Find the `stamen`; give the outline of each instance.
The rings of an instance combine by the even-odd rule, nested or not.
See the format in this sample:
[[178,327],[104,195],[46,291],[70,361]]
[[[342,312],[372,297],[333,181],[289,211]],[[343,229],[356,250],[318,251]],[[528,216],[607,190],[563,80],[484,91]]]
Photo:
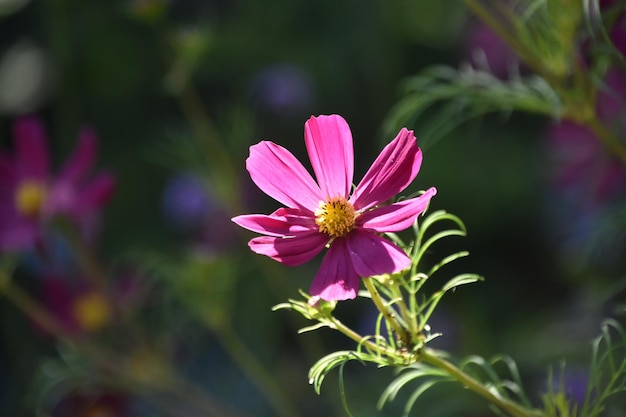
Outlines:
[[111,314],[108,302],[102,295],[94,292],[89,292],[78,297],[73,306],[73,310],[74,316],[82,329],[89,331],[96,330],[105,326],[110,320],[110,316]]
[[44,185],[40,183],[32,181],[25,181],[24,183],[20,184],[15,193],[15,206],[17,211],[25,217],[37,217],[41,212],[46,196],[46,191]]
[[351,203],[347,201],[344,197],[336,197],[324,202],[320,202],[320,206],[315,212],[316,219],[315,220],[320,232],[328,235],[331,237],[341,237],[347,235],[354,227],[356,216],[355,210]]

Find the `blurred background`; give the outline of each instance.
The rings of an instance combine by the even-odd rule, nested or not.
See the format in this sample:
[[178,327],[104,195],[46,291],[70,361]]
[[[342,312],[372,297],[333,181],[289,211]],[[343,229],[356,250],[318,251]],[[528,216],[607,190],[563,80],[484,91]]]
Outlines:
[[[3,258],[14,284],[89,345],[86,356],[28,316],[7,297],[0,298],[0,416],[132,417],[137,416],[281,416],[344,415],[336,380],[328,379],[319,397],[308,383],[307,370],[320,357],[353,344],[328,330],[298,335],[296,330],[309,324],[294,312],[271,312],[272,307],[307,290],[321,259],[292,269],[250,252],[246,243],[254,234],[238,229],[229,218],[242,213],[270,213],[279,206],[255,187],[244,170],[249,145],[268,139],[288,148],[304,162],[303,125],[311,115],[338,113],[353,129],[357,180],[401,127],[385,124],[407,78],[432,65],[458,67],[486,65],[497,79],[525,69],[506,45],[471,14],[462,1],[418,1],[156,0],[0,0],[0,148],[5,155],[15,151],[13,123],[25,115],[35,115],[44,128],[55,173],[70,156],[84,127],[90,127],[99,140],[94,172],[108,171],[116,178],[113,196],[102,209],[93,236],[77,248],[63,233],[46,233],[44,251],[34,247]],[[604,318],[614,316],[626,296],[624,270],[624,172],[602,149],[571,144],[581,133],[548,117],[505,111],[487,115],[452,128],[435,141],[422,134],[421,118],[407,128],[414,129],[424,156],[421,172],[406,194],[433,186],[439,190],[430,207],[456,213],[467,225],[468,238],[453,240],[435,258],[455,247],[472,253],[454,268],[483,275],[486,281],[456,291],[441,306],[430,327],[444,334],[432,343],[458,356],[509,354],[518,361],[533,400],[545,389],[549,366],[558,371],[564,358],[573,396],[584,382],[590,344]],[[400,415],[402,398],[377,412],[376,400],[394,373],[351,363],[344,371],[346,396],[354,416]],[[418,402],[414,415],[485,415],[484,403],[452,385],[445,391],[433,391]],[[373,329],[375,314],[364,300],[339,304],[338,316],[357,329]],[[85,270],[104,276],[105,298],[92,291]],[[623,101],[613,105],[623,115]]]

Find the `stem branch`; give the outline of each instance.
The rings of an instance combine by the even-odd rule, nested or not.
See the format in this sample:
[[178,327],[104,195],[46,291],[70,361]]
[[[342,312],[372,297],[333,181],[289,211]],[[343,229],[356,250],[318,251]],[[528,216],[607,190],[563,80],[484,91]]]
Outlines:
[[453,364],[440,357],[432,349],[424,348],[421,353],[421,359],[422,361],[445,371],[452,377],[469,389],[486,399],[491,403],[497,406],[508,414],[513,417],[536,417],[541,414],[531,411],[512,401],[499,395],[497,391],[488,389],[485,385],[463,371]]
[[385,304],[374,284],[371,280],[375,278],[364,278],[363,281],[365,286],[369,292],[371,296],[374,303],[378,309],[383,315],[385,319],[392,327],[394,331],[399,339],[405,346],[409,346],[409,338],[406,331],[400,324],[395,317],[389,310]]

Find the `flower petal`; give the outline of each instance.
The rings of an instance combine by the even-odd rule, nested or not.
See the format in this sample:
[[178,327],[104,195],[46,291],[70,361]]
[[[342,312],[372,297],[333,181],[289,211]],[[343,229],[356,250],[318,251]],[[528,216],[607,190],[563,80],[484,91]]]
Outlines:
[[362,277],[367,277],[389,273],[395,273],[403,270],[409,267],[411,263],[410,259],[405,252],[389,241],[375,234],[356,229],[346,239],[346,240],[353,266],[357,273]]
[[348,198],[350,192],[353,178],[354,162],[354,157],[352,135],[348,123],[339,115],[322,115],[317,117],[311,117],[305,124],[305,143],[312,166],[323,195],[326,199],[340,196]]
[[[282,237],[286,237],[295,236],[304,232],[318,231],[318,227],[313,217],[299,214],[293,214],[285,211],[289,209],[280,209],[270,215],[263,215],[257,214],[237,216],[231,219],[236,224],[246,229],[269,236]],[[295,208],[290,210],[296,211]]]
[[319,202],[323,200],[322,192],[301,163],[287,149],[268,141],[262,141],[250,147],[250,155],[246,162],[246,166],[252,179],[261,190],[276,200],[289,207],[306,209],[312,212],[318,208]]
[[263,236],[252,239],[249,243],[249,247],[256,253],[267,256],[279,262],[289,266],[295,266],[300,265],[310,260],[318,254],[324,247],[328,241],[328,237],[316,231],[314,232],[299,234],[293,237],[283,238],[279,237]]
[[79,136],[78,144],[72,154],[67,160],[59,175],[59,179],[63,181],[76,182],[82,179],[87,173],[94,162],[97,152],[98,145],[95,133],[92,129],[88,128],[82,130]]
[[49,154],[45,132],[40,120],[33,116],[24,116],[16,120],[13,126],[13,136],[15,145],[16,163],[17,168],[20,179],[26,178],[35,179],[44,179],[48,176],[50,167]]
[[327,301],[353,299],[355,298],[359,287],[359,276],[353,267],[347,245],[345,239],[336,239],[331,245],[325,256],[310,288],[310,295],[317,296]]
[[6,189],[10,188],[14,185],[16,181],[15,174],[15,169],[14,164],[11,158],[7,155],[3,153],[0,153],[0,193]]
[[103,172],[90,181],[80,192],[79,201],[76,202],[76,209],[81,212],[86,212],[96,210],[100,208],[112,197],[115,186],[115,178],[111,173]]
[[365,210],[387,200],[402,191],[411,183],[418,173],[422,162],[422,153],[416,143],[416,139],[412,131],[403,128],[392,142],[387,145],[379,155],[356,188],[350,200],[357,210]]
[[16,216],[7,216],[0,223],[0,251],[4,252],[5,251],[15,252],[28,249],[34,246],[39,235],[39,226],[34,222],[26,221]]
[[417,216],[425,210],[430,200],[436,193],[436,189],[433,187],[428,190],[421,196],[374,209],[366,212],[358,216],[356,222],[357,227],[370,230],[381,233],[388,232],[395,232],[407,229],[413,225]]

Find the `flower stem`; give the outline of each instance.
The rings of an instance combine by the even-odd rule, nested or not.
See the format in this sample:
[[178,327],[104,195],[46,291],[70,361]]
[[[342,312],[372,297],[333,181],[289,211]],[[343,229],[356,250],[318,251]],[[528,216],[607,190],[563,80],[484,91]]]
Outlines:
[[408,346],[410,341],[406,331],[397,320],[394,314],[390,312],[372,281],[373,278],[364,278],[363,281],[365,286],[369,292],[374,303],[385,319],[392,327],[398,338],[405,346]]
[[519,404],[501,396],[497,391],[490,389],[480,382],[460,369],[456,366],[437,355],[433,350],[426,348],[421,351],[421,360],[425,363],[427,363],[445,371],[452,377],[469,389],[486,399],[491,403],[495,405],[512,417],[535,417],[542,415],[535,411],[529,410]]
[[616,136],[609,131],[598,119],[599,118],[595,117],[584,123],[599,139],[603,143],[605,147],[622,161],[622,163],[626,163],[626,148],[618,141]]
[[299,414],[290,399],[286,397],[269,372],[228,324],[224,326],[213,327],[221,343],[228,353],[238,366],[255,384],[275,410],[280,417],[297,417]]
[[407,364],[415,361],[415,358],[412,358],[410,353],[402,353],[393,349],[378,344],[366,339],[345,325],[340,321],[331,315],[329,319],[332,324],[334,329],[342,333],[346,336],[358,343],[365,346],[370,350],[376,352],[389,358],[394,358],[403,364]]
[[57,319],[48,311],[37,302],[30,295],[15,284],[9,274],[4,271],[0,270],[0,294],[5,296],[20,310],[36,323],[48,332],[60,338],[71,340],[72,338],[71,332],[67,329],[65,325]]
[[[420,336],[419,324],[417,318],[417,314],[415,314],[415,307],[411,310],[407,307],[402,291],[398,283],[395,279],[391,287],[396,296],[395,299],[397,299],[401,314],[408,327],[408,331],[413,343],[418,345]],[[412,299],[416,298],[413,295]]]
[[[510,33],[502,23],[503,17],[498,18],[491,12],[478,0],[465,0],[465,3],[475,16],[481,20],[503,40],[507,44],[511,47],[524,62],[536,72],[553,84],[557,81],[554,76],[548,71],[544,67],[540,61],[536,59],[528,49],[519,39],[515,34]],[[511,22],[508,16],[509,23],[513,25],[516,22]]]

